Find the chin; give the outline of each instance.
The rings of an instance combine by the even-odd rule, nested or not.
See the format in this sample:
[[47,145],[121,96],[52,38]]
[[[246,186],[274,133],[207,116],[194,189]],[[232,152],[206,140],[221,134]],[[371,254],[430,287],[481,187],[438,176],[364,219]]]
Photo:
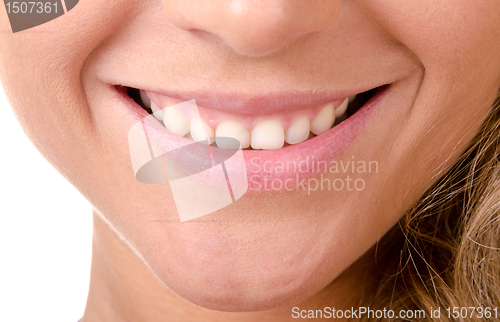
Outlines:
[[321,278],[311,279],[311,273],[305,274],[301,272],[282,269],[274,272],[262,272],[259,267],[250,267],[246,270],[226,269],[215,272],[208,272],[201,269],[195,272],[180,271],[176,274],[163,273],[158,276],[163,283],[174,292],[188,301],[202,307],[213,310],[230,312],[261,311],[281,308],[299,303],[305,300],[321,290],[329,282]]

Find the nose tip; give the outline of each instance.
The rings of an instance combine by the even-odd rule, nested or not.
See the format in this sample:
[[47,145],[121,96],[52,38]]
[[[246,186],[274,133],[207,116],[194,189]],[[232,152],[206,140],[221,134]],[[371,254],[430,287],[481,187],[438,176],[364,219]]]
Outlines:
[[203,31],[216,37],[240,54],[252,56],[262,56],[278,51],[300,39],[310,34],[330,29],[337,22],[341,9],[341,0],[209,0],[163,0],[167,19],[176,27],[189,31]]

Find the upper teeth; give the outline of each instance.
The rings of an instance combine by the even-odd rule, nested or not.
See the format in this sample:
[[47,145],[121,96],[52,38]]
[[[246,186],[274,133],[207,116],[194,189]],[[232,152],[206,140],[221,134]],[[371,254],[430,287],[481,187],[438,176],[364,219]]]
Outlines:
[[335,117],[338,118],[344,114],[347,108],[349,103],[350,103],[351,98],[349,98],[345,100],[340,106],[335,109]]
[[257,149],[278,149],[284,146],[285,135],[284,130],[280,123],[274,120],[266,120],[262,121],[255,126],[251,133],[251,144],[252,148]]
[[285,137],[286,142],[290,144],[297,144],[302,142],[306,140],[310,133],[310,122],[308,116],[301,116],[294,121],[291,126],[287,129]]
[[[158,107],[155,103],[151,101],[150,103],[150,107],[153,113],[154,117],[160,121],[163,121],[164,113],[164,111]],[[141,91],[141,95],[143,92],[144,91]],[[141,96],[142,98],[142,95]],[[143,101],[144,103],[144,100]]]
[[[183,136],[189,133],[191,129],[191,125],[178,110],[172,107],[168,107],[164,109],[163,122],[166,128],[171,132],[180,136]],[[194,135],[192,132],[191,134],[194,139]]]
[[311,132],[317,135],[319,135],[325,132],[330,129],[333,125],[335,121],[335,109],[333,104],[329,104],[323,108],[317,116],[311,123]]
[[190,128],[190,132],[193,140],[199,142],[207,142],[209,141],[211,145],[214,141],[214,130],[207,125],[202,121],[200,117],[194,117],[191,121]]
[[140,93],[140,97],[143,103],[146,107],[150,107],[151,103],[151,100],[150,99],[145,92],[141,90]]
[[217,138],[230,137],[237,139],[240,143],[241,148],[248,148],[250,145],[250,132],[243,127],[239,122],[232,120],[228,120],[220,123],[217,128],[215,132],[217,146],[221,148],[225,148],[227,143],[223,140]]
[[229,137],[237,139],[240,143],[240,148],[247,148],[251,146],[254,149],[278,149],[284,146],[285,142],[289,144],[297,144],[307,140],[311,132],[316,135],[320,135],[330,129],[333,125],[336,119],[343,115],[348,107],[348,103],[353,98],[348,98],[340,105],[336,109],[333,103],[327,104],[312,121],[305,115],[296,118],[286,130],[279,121],[272,119],[264,120],[255,125],[251,131],[247,130],[240,122],[233,120],[225,120],[219,123],[215,130],[208,125],[199,117],[194,117],[189,120],[179,111],[173,107],[168,107],[161,109],[145,95],[144,91],[140,91],[142,101],[146,106],[150,106],[154,116],[159,120],[162,120],[166,128],[172,133],[181,136],[188,136],[198,142],[205,142],[209,141],[211,145],[215,141],[219,148],[234,148],[234,146],[225,146],[225,140],[216,138]]

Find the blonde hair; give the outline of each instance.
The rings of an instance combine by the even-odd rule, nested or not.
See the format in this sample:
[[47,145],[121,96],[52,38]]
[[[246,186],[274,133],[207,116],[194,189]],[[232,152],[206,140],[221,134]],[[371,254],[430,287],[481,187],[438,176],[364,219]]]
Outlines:
[[[420,200],[380,242],[377,246],[376,257],[377,277],[367,276],[367,280],[374,288],[370,298],[365,298],[363,303],[373,309],[385,308],[394,310],[397,314],[401,310],[425,310],[425,318],[409,319],[404,321],[477,321],[496,320],[493,309],[500,311],[500,92],[480,130],[467,150],[441,178],[435,185],[428,190]],[[454,307],[463,308],[458,317],[448,316],[447,307],[452,311]],[[431,308],[435,310],[440,308],[441,316],[437,318],[429,316]],[[488,318],[485,308],[490,308],[492,316]],[[483,308],[483,318],[478,312],[479,307]],[[384,320],[368,318],[369,321]],[[475,307],[474,313],[469,307]]]

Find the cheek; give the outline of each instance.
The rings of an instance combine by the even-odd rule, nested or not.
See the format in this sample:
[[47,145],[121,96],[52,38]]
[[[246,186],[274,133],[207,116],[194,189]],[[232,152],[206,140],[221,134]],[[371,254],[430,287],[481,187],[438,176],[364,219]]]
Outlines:
[[500,48],[500,3],[496,0],[476,1],[457,0],[449,1],[430,0],[418,1],[411,0],[403,2],[394,0],[390,1],[372,0],[361,4],[383,27],[405,46],[409,48],[422,63],[426,69],[426,73],[438,71],[450,80],[454,80],[457,75],[466,76],[490,60],[492,55],[498,55]]
[[[500,6],[500,2],[493,0],[474,2],[464,0],[444,1],[431,0],[417,1],[388,1],[374,0],[360,3],[380,25],[404,46],[410,49],[415,58],[422,66],[423,74],[422,83],[404,129],[405,134],[395,145],[394,160],[404,160],[408,169],[415,169],[412,175],[413,179],[420,178],[428,185],[429,173],[435,173],[444,164],[449,164],[471,141],[492,105],[500,86]],[[401,157],[406,154],[413,157]]]
[[85,154],[96,151],[97,147],[91,112],[88,107],[81,83],[81,72],[87,58],[104,41],[126,22],[128,17],[138,8],[138,4],[128,1],[80,0],[80,4],[66,14],[45,24],[14,34],[10,33],[10,27],[6,14],[2,12],[0,19],[0,26],[9,32],[2,35],[2,47],[0,51],[1,81],[17,117],[26,134],[45,157],[53,165],[74,184],[79,181],[76,177],[92,166]]

